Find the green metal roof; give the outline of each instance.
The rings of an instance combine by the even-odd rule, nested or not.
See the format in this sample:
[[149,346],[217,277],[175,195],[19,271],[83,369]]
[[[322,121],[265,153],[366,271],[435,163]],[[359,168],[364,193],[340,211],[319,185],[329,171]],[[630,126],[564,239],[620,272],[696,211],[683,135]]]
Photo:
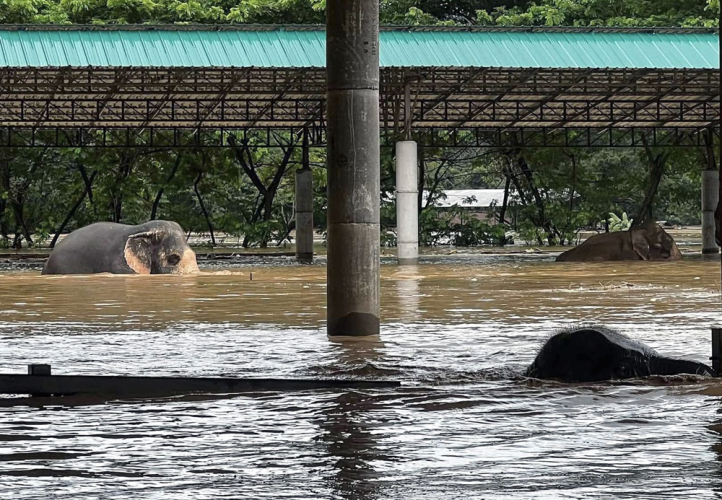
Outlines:
[[[719,69],[719,34],[706,31],[689,31],[670,32],[610,30],[438,30],[397,29],[380,31],[381,67],[430,67],[463,68],[473,67],[516,68]],[[28,68],[87,67],[129,67],[316,68],[325,66],[325,32],[318,29],[261,28],[257,29],[170,29],[166,27],[125,29],[116,27],[112,29],[51,27],[27,29],[0,26],[0,67]]]

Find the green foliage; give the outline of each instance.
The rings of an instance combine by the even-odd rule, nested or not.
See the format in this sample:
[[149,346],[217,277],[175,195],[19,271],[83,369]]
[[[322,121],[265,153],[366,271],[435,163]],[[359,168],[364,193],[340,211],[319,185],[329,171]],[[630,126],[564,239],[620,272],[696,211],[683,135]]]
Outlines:
[[633,223],[633,219],[629,219],[626,212],[623,213],[621,218],[614,213],[610,213],[608,221],[609,227],[609,231],[611,232],[626,231],[630,229]]
[[466,220],[461,219],[452,221],[449,225],[449,234],[451,242],[454,246],[471,246],[490,245],[501,246],[512,242],[506,238],[506,226],[501,224],[491,225],[475,218],[470,218]]
[[[617,26],[718,26],[719,0],[535,0],[380,0],[381,22],[389,24],[407,25],[472,24],[510,26],[533,25]],[[325,0],[59,0],[4,0],[0,5],[0,23],[92,23],[96,24],[155,23],[275,23],[281,24],[324,23]]]
[[704,2],[697,0],[581,0],[539,0],[526,6],[504,7],[497,7],[492,10],[483,9],[477,10],[476,23],[484,25],[519,26],[535,25],[540,26],[613,26],[624,27],[635,26],[639,27],[668,26],[699,26],[710,27],[718,25],[719,0],[708,0]]
[[508,227],[504,224],[492,224],[478,219],[458,206],[454,206],[449,209],[443,209],[435,207],[431,207],[421,212],[419,219],[419,244],[423,246],[435,246],[445,244],[456,246],[504,245],[514,243],[507,236]]

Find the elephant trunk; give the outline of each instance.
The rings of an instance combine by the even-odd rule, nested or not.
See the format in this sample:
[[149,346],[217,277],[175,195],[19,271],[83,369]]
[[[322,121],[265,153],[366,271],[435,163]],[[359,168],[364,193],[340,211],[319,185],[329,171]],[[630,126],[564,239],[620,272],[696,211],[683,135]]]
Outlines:
[[682,359],[659,357],[651,359],[651,374],[661,375],[694,374],[708,376],[715,376],[713,369],[702,363],[694,361]]

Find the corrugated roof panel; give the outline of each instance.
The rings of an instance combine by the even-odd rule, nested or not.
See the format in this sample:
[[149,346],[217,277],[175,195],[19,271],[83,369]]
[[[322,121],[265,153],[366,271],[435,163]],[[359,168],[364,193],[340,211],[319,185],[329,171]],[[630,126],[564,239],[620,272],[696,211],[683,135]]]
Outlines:
[[[718,35],[713,33],[570,32],[479,31],[381,31],[381,67],[482,67],[505,68],[608,68],[717,69],[719,65]],[[278,68],[324,67],[325,63],[325,32],[316,30],[279,29],[273,30],[122,30],[0,30],[0,67],[245,67]]]

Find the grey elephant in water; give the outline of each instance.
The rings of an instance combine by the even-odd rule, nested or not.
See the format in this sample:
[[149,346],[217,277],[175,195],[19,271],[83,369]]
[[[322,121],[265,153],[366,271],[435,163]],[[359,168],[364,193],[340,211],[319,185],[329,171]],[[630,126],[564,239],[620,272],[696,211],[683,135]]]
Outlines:
[[125,274],[191,274],[199,272],[195,253],[189,246],[181,226],[174,222],[158,220],[135,226],[107,222],[97,223],[78,229],[67,236],[56,245],[43,269],[42,274],[85,274],[102,273]]
[[526,370],[526,376],[541,379],[552,379],[567,382],[594,382],[635,378],[656,375],[692,374],[714,376],[713,369],[704,364],[693,361],[663,356],[647,346],[622,334],[601,326],[590,326],[568,329],[554,335],[546,341],[533,362]]
[[682,255],[672,237],[660,226],[654,222],[647,222],[640,226],[626,231],[597,234],[589,238],[580,245],[565,252],[557,257],[556,262],[574,261],[581,262],[595,261],[654,260],[670,260],[681,259]]

